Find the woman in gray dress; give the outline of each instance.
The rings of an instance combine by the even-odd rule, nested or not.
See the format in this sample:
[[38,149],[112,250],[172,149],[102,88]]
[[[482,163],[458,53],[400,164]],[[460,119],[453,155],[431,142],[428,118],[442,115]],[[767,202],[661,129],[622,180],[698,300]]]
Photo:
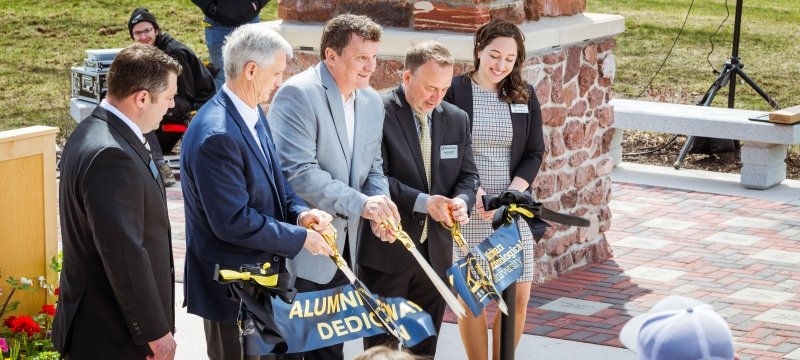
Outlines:
[[[540,106],[533,88],[522,78],[521,69],[525,59],[524,36],[515,24],[504,21],[491,21],[478,29],[475,36],[474,53],[474,70],[465,75],[455,77],[445,99],[468,113],[471,119],[473,150],[482,185],[477,192],[477,201],[469,222],[462,230],[470,249],[492,233],[491,222],[493,211],[484,210],[481,195],[497,195],[506,190],[523,191],[529,189],[541,166],[544,144]],[[527,226],[519,226],[523,248],[524,273],[516,284],[515,346],[519,341],[526,316],[534,268],[532,235]],[[488,359],[488,348],[487,317],[485,311],[475,318],[469,312],[467,318],[459,320],[459,329],[469,359]],[[499,358],[499,331],[493,331],[493,358]],[[499,316],[495,316],[493,329],[500,329]],[[454,248],[454,257],[461,253]],[[481,265],[488,269],[487,263]]]

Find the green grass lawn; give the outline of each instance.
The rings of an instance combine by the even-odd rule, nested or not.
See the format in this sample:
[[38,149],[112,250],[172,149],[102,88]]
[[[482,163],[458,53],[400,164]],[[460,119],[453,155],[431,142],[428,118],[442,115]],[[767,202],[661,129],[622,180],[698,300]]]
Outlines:
[[[747,74],[783,107],[800,104],[800,93],[796,82],[800,74],[800,1],[794,0],[744,0],[739,56]],[[618,97],[632,98],[639,94],[661,64],[685,18],[691,0],[587,0],[587,12],[619,14],[626,18],[626,31],[618,37],[615,52],[617,63],[615,90]],[[709,39],[726,15],[725,0],[696,0],[682,34],[666,64],[654,81],[651,89],[642,97],[662,101],[693,104],[698,101],[717,77],[707,61],[707,55],[711,49]],[[736,0],[728,0],[730,16],[714,38],[715,49],[708,60],[718,70],[731,55]],[[736,108],[769,110],[767,103],[745,83],[739,82],[736,91]],[[727,87],[715,97],[714,106],[727,107]]]
[[[70,68],[83,62],[85,49],[95,49],[124,47],[132,43],[126,24],[132,10],[140,6],[148,8],[156,17],[162,30],[169,33],[192,49],[203,59],[207,59],[201,11],[188,0],[154,1],[106,0],[61,0],[56,2],[39,0],[0,0],[0,49],[4,49],[0,58],[0,124],[0,131],[34,125],[54,126],[61,129],[59,136],[63,138],[73,129],[76,123],[69,115],[70,83]],[[276,19],[277,1],[273,0],[262,13],[262,19]]]
[[[162,28],[194,50],[202,58],[208,58],[203,38],[202,13],[188,0],[160,1],[144,1],[62,0],[57,2],[37,0],[0,0],[0,47],[3,51],[0,61],[0,131],[38,124],[60,127],[62,138],[74,128],[75,123],[68,114],[70,91],[70,67],[82,62],[85,49],[123,47],[131,44],[126,23],[133,8],[144,5],[155,14]],[[747,0],[745,6],[740,55],[746,65],[745,71],[784,107],[800,104],[800,92],[795,84],[800,75],[800,0]],[[663,60],[685,16],[690,0],[587,0],[587,12],[620,14],[626,17],[626,32],[618,37],[616,92],[619,97],[632,97],[638,94]],[[716,77],[706,62],[706,55],[710,49],[708,39],[725,15],[724,0],[697,0],[685,29],[671,57],[646,96],[661,101],[692,103],[697,101]],[[731,13],[728,21],[715,38],[716,49],[709,60],[718,69],[730,55],[734,0],[729,0]],[[767,110],[766,104],[743,83],[737,92],[737,107]],[[263,19],[275,19],[277,0],[273,0],[261,15]],[[717,96],[716,106],[725,106],[726,89]]]

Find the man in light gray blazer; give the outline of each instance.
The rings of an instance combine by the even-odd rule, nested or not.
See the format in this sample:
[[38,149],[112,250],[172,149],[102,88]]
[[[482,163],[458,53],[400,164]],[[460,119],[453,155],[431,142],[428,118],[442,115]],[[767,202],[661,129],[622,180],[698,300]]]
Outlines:
[[[345,14],[329,20],[324,27],[320,49],[322,61],[315,66],[287,80],[276,94],[269,110],[268,119],[285,176],[297,194],[312,207],[325,211],[336,217],[332,222],[338,233],[337,244],[338,250],[352,266],[358,244],[362,218],[369,220],[376,233],[380,223],[390,218],[397,222],[400,218],[396,207],[389,197],[388,183],[382,169],[381,144],[384,110],[382,101],[376,91],[369,87],[369,79],[375,68],[381,28],[367,17]],[[348,280],[330,259],[314,256],[304,250],[288,263],[289,270],[297,275],[296,289],[305,292],[332,288],[346,284]],[[297,355],[293,358],[318,359],[343,359],[342,346],[338,345]]]

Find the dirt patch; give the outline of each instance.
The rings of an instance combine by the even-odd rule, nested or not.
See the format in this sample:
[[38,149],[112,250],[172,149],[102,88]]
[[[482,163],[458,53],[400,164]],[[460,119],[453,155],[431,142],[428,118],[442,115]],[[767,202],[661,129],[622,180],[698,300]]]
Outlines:
[[[685,136],[680,136],[668,146],[658,151],[652,153],[633,155],[633,153],[642,153],[649,149],[659,148],[670,141],[675,135],[633,130],[625,130],[623,137],[623,160],[628,162],[653,165],[672,167],[686,139]],[[741,165],[739,152],[708,155],[698,154],[689,154],[682,164],[682,168],[704,170],[725,173],[740,173]],[[786,159],[787,167],[787,179],[800,180],[800,152],[793,148],[788,154]]]

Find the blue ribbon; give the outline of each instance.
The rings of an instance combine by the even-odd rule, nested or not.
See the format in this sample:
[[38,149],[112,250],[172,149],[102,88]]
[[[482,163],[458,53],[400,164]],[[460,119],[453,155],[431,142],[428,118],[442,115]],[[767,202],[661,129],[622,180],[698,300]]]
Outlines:
[[[353,286],[348,284],[337,288],[297,294],[290,304],[275,298],[271,301],[273,318],[288,349],[275,349],[275,345],[264,342],[255,327],[249,333],[246,319],[242,319],[244,348],[247,355],[264,355],[275,352],[297,353],[304,352],[369,336],[385,333],[380,322],[364,304]],[[404,347],[412,347],[428,337],[436,335],[431,317],[417,305],[403,298],[381,298],[376,296],[378,301],[397,322]]]
[[451,284],[464,302],[475,316],[479,316],[485,307],[495,296],[500,297],[494,291],[489,284],[484,284],[483,279],[476,273],[477,259],[469,252],[465,257],[459,260],[451,267],[446,271]]
[[499,227],[488,237],[475,247],[475,252],[489,263],[490,276],[497,290],[502,291],[522,276],[523,272],[523,252],[519,230],[514,220]]

